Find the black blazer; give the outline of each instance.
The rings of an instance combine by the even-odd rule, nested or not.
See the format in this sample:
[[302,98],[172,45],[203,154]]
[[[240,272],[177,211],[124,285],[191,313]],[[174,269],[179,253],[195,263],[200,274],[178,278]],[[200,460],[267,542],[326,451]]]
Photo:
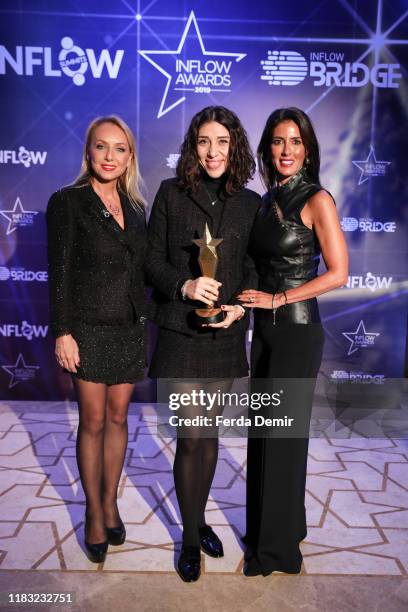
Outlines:
[[143,268],[146,245],[146,225],[144,213],[135,211],[124,194],[120,195],[125,221],[125,232],[119,226],[90,185],[82,187],[66,187],[53,194],[48,202],[47,213],[49,276],[51,320],[51,331],[55,337],[71,332],[76,321],[91,324],[121,324],[127,320],[131,303],[140,322],[144,323],[146,310]]
[[[192,316],[194,309],[204,307],[202,302],[182,299],[180,289],[187,279],[201,277],[198,261],[199,249],[191,240],[202,236],[206,222],[211,226],[214,212],[205,189],[201,186],[196,193],[189,193],[179,188],[176,179],[167,179],[162,182],[153,205],[148,227],[148,247],[146,261],[146,272],[148,281],[154,288],[153,299],[154,305],[153,318],[159,326],[191,335],[196,332]],[[224,210],[216,237],[224,239],[217,249],[219,259],[216,279],[222,283],[219,300],[220,304],[237,303],[236,296],[243,289],[257,287],[257,276],[253,262],[247,255],[247,248],[250,231],[261,200],[260,196],[251,190],[243,188],[238,192],[224,198]],[[248,315],[226,329],[220,329],[216,332],[225,335],[233,335],[244,332],[248,325]]]

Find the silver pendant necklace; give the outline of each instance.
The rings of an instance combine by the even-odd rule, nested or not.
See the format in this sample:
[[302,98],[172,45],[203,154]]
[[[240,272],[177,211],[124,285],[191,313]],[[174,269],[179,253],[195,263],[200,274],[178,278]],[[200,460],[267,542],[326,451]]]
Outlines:
[[203,181],[203,186],[208,196],[210,202],[212,206],[213,206],[217,203],[218,199],[212,200],[211,196],[204,182]]

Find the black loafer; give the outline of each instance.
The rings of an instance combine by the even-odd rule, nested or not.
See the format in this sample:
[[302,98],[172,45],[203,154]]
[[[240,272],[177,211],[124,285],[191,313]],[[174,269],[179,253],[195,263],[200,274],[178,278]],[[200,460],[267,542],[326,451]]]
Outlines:
[[125,542],[126,536],[126,530],[124,525],[122,521],[120,521],[120,525],[118,527],[110,528],[106,527],[107,537],[108,541],[110,545],[117,546],[121,545]]
[[108,548],[108,542],[107,540],[101,543],[97,543],[93,544],[88,542],[85,540],[84,542],[87,555],[90,561],[94,563],[101,563],[105,561],[106,555]]
[[221,541],[215,533],[210,526],[205,525],[206,526],[199,528],[200,544],[201,548],[204,552],[210,556],[215,558],[219,558],[224,556],[223,545]]
[[198,546],[187,546],[182,548],[177,567],[177,571],[181,579],[186,582],[194,582],[198,580],[201,572],[200,561],[200,550]]

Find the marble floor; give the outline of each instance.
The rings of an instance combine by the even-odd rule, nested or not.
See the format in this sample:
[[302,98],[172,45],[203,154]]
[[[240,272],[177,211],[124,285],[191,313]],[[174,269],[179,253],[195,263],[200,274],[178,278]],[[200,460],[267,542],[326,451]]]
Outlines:
[[[84,502],[75,460],[76,405],[67,403],[0,402],[0,570],[36,572],[84,572],[88,575],[118,573],[129,575],[174,576],[174,562],[180,546],[181,531],[172,475],[174,441],[157,436],[153,409],[147,405],[132,405],[129,418],[129,444],[119,492],[119,508],[127,530],[127,540],[123,546],[110,549],[104,564],[95,565],[88,561],[82,550]],[[310,440],[307,483],[308,536],[302,545],[304,560],[302,576],[408,577],[408,439],[330,438],[326,436]],[[203,558],[203,579],[218,575],[239,579],[244,559],[239,536],[244,532],[245,439],[224,438],[207,512],[207,522],[213,526],[224,542],[225,556],[221,559]]]

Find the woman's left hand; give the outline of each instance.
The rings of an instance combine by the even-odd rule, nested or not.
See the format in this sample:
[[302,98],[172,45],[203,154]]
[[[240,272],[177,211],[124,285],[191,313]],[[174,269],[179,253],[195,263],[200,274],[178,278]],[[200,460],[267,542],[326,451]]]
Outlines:
[[245,307],[251,308],[255,308],[272,309],[272,298],[273,300],[273,307],[277,308],[282,305],[281,301],[280,296],[276,295],[274,299],[272,294],[265,292],[254,290],[249,289],[243,291],[237,298],[242,304]]
[[216,328],[228,328],[234,321],[238,320],[244,316],[244,313],[241,307],[237,305],[222,305],[221,307],[224,312],[226,312],[226,316],[224,320],[220,323],[208,324],[207,327]]

